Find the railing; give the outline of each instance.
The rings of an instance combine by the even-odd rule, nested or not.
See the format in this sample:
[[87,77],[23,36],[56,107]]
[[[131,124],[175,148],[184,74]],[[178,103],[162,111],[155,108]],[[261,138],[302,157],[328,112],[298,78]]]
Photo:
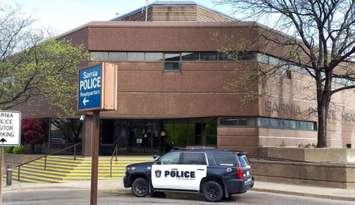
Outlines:
[[82,144],[81,143],[77,143],[77,144],[72,145],[58,151],[47,154],[36,158],[31,160],[24,163],[22,163],[16,166],[18,170],[18,174],[17,175],[18,181],[20,181],[21,171],[21,167],[34,161],[44,158],[43,170],[46,170],[47,168],[47,160],[48,156],[53,155],[55,155],[71,149],[73,149],[73,159],[76,160],[77,156],[77,147]]
[[112,162],[114,157],[115,157],[115,161],[117,161],[117,157],[119,149],[117,142],[114,146],[114,148],[111,156],[110,163],[110,176],[112,179],[112,174],[113,162]]

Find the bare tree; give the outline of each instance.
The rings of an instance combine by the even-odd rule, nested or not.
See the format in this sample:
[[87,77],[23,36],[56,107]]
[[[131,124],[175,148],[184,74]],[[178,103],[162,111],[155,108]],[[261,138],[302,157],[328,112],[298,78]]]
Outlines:
[[[316,88],[317,113],[318,121],[318,142],[317,147],[327,147],[327,121],[330,104],[333,95],[341,91],[355,88],[355,18],[355,4],[353,0],[220,0],[219,3],[232,5],[236,12],[241,12],[248,17],[258,18],[263,17],[271,17],[276,22],[275,29],[285,31],[289,34],[293,34],[292,38],[270,38],[270,36],[263,36],[269,41],[293,49],[293,54],[298,54],[297,59],[293,55],[293,60],[303,65],[302,68],[315,80]],[[334,80],[341,79],[345,83],[335,85]],[[275,69],[270,69],[263,73],[265,75],[275,72]]]

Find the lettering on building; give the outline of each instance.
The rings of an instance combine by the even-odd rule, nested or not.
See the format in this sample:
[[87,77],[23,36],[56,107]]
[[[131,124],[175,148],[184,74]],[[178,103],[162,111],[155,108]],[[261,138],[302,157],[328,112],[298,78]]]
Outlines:
[[297,115],[301,114],[301,110],[300,106],[296,105],[296,104],[278,103],[279,102],[266,101],[265,104],[265,111],[271,113],[275,113],[291,115]]

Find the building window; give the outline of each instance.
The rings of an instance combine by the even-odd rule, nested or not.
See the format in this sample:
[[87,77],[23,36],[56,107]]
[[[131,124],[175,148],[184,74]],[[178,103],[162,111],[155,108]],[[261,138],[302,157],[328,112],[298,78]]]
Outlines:
[[224,118],[220,118],[218,121],[220,126],[225,126],[246,127],[258,127],[276,129],[280,129],[301,130],[313,131],[317,130],[315,122],[286,119],[273,118],[265,117],[228,117]]
[[205,61],[216,61],[217,59],[217,54],[219,53],[215,52],[201,52],[200,55],[200,60]]
[[145,57],[144,52],[128,52],[127,55],[127,60],[130,61],[144,61],[145,59]]
[[219,125],[232,126],[240,126],[251,127],[255,127],[256,123],[255,122],[255,118],[223,118],[219,119]]
[[185,61],[195,61],[199,60],[199,53],[197,52],[185,52],[180,56],[182,56],[182,60]]
[[241,60],[256,60],[257,58],[257,56],[255,52],[243,51],[244,52],[239,52],[238,55],[238,59]]
[[93,61],[107,61],[108,59],[108,52],[91,52],[90,55],[90,60]]
[[127,61],[127,52],[109,52],[108,55],[108,61]]
[[146,52],[145,55],[145,61],[162,61],[163,57],[163,53],[157,52]]
[[164,70],[171,71],[180,70],[181,64],[180,60],[181,58],[180,53],[165,53],[164,56]]

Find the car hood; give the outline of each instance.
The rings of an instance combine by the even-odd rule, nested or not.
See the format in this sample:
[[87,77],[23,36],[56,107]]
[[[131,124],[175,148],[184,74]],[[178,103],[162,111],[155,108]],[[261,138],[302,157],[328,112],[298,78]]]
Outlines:
[[147,167],[152,165],[153,164],[153,160],[152,162],[149,162],[137,163],[127,165],[130,167],[132,166],[137,167]]

